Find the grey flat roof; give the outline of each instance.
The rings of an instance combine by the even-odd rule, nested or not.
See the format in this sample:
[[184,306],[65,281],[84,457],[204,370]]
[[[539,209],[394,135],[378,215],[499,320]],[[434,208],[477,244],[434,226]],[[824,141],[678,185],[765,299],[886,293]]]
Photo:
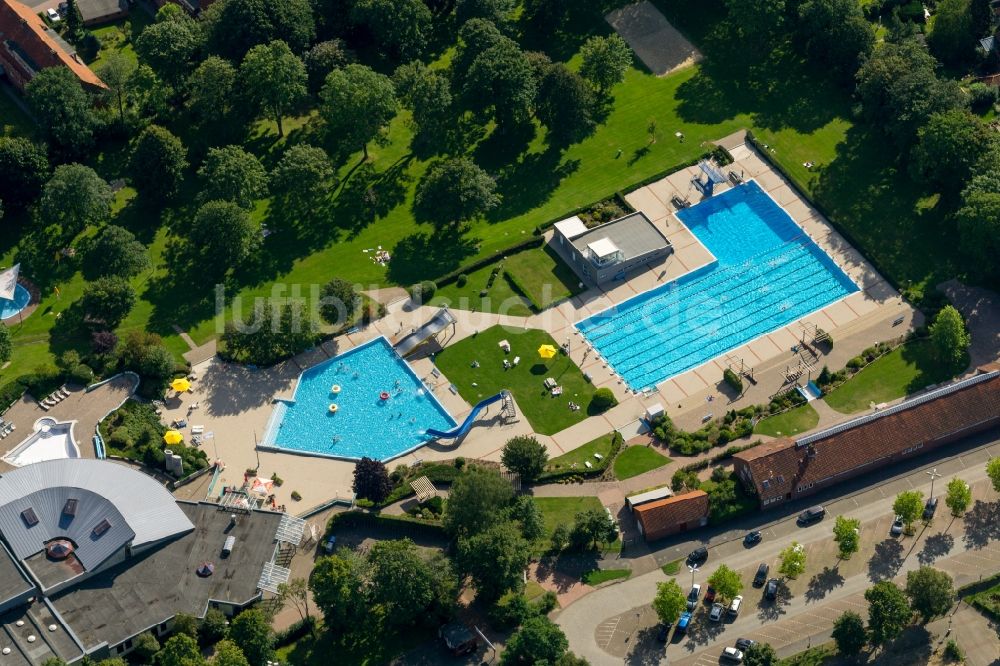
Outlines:
[[669,241],[642,212],[635,212],[619,219],[603,224],[575,237],[571,241],[574,247],[583,254],[589,245],[603,238],[611,240],[624,254],[626,260],[657,250],[669,247]]
[[0,605],[10,599],[25,593],[34,588],[34,584],[26,577],[16,562],[14,557],[4,545],[0,542]]
[[[275,547],[274,539],[283,514],[263,511],[240,515],[236,526],[229,531],[230,513],[220,510],[216,504],[182,503],[177,504],[195,526],[194,531],[89,578],[77,586],[52,598],[51,603],[88,649],[105,642],[113,646],[146,629],[169,619],[180,612],[202,617],[210,599],[243,606],[258,595],[257,585],[265,562],[270,561]],[[206,560],[215,564],[215,574],[206,578],[197,577],[195,569]],[[220,558],[221,549],[227,536],[236,536],[236,545],[228,559]]]
[[126,0],[78,0],[77,5],[83,20],[88,21],[106,16],[112,15],[122,12],[127,12],[129,8]]
[[[19,607],[0,616],[0,649],[10,648],[11,652],[0,659],[3,666],[38,666],[50,658],[57,657],[67,662],[72,661],[83,655],[80,648],[67,632],[66,628],[53,614],[45,603],[37,601],[29,605]],[[56,624],[56,631],[49,631],[48,627]],[[26,639],[30,636],[35,636],[36,640],[30,642]],[[18,628],[17,621],[22,621],[23,625]]]
[[[45,542],[60,535],[72,537],[77,547],[76,554],[86,568],[92,569],[130,540],[135,548],[176,536],[193,528],[191,522],[179,508],[173,496],[154,479],[132,468],[109,461],[85,459],[63,459],[30,464],[0,476],[0,532],[18,558],[24,559],[41,550]],[[75,516],[71,521],[62,513],[67,499],[79,499]],[[29,505],[38,519],[37,525],[29,526],[21,515]],[[105,517],[110,524],[109,530],[99,535],[93,530]]]

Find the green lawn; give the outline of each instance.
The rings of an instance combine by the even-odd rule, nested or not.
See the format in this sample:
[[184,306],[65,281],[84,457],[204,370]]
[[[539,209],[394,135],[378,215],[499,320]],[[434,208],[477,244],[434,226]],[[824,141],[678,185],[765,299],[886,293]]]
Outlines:
[[680,571],[682,560],[675,560],[665,564],[661,567],[662,571],[667,575],[673,576],[677,575]]
[[776,437],[796,435],[816,427],[819,421],[819,415],[811,405],[805,404],[778,415],[766,418],[757,423],[754,429],[754,433]]
[[[614,437],[614,433],[609,433],[591,441],[573,450],[549,460],[545,471],[562,471],[576,467],[585,469],[585,462],[589,462],[596,468],[605,465],[611,450]],[[600,454],[604,459],[599,461],[594,457],[595,452]]]
[[[531,315],[532,311],[525,299],[514,290],[506,276],[502,273],[495,278],[492,286],[486,287],[494,266],[489,265],[467,274],[468,282],[461,288],[456,282],[440,287],[431,303],[437,306],[446,306],[476,312],[487,312],[526,317]],[[486,296],[481,295],[482,290],[486,290]]]
[[595,569],[583,574],[581,578],[582,582],[591,586],[596,586],[609,581],[621,579],[627,579],[633,572],[629,569]]
[[505,270],[511,274],[515,284],[524,290],[527,296],[538,309],[542,309],[583,291],[579,278],[567,264],[561,259],[550,246],[544,246],[512,255],[504,261]]
[[578,497],[541,497],[534,500],[543,517],[545,532],[543,539],[547,541],[557,526],[562,525],[571,528],[576,514],[591,509],[602,509],[603,506],[598,498],[593,496],[582,496]]
[[671,459],[663,455],[654,449],[644,446],[630,446],[616,457],[614,464],[614,474],[621,481],[658,468],[670,463]]
[[143,7],[136,5],[128,17],[119,20],[90,30],[101,42],[101,48],[94,59],[87,63],[90,68],[96,70],[103,64],[109,53],[117,52],[136,62],[137,58],[134,48],[134,41],[146,26],[152,23],[154,19],[147,13]]
[[292,666],[326,666],[331,663],[331,655],[337,654],[337,663],[350,664],[360,666],[378,666],[388,663],[400,655],[435,637],[434,630],[415,627],[397,631],[380,629],[372,623],[345,637],[335,637],[333,633],[320,628],[315,639],[308,635],[289,645],[277,649],[277,661]]
[[959,367],[951,367],[938,361],[934,355],[931,343],[925,339],[906,344],[878,359],[839,387],[832,391],[823,398],[830,407],[842,413],[849,414],[869,409],[871,403],[887,402],[915,392],[927,386],[951,379],[965,368],[965,362]]
[[32,124],[30,119],[24,112],[15,102],[7,91],[0,91],[0,132],[4,136],[29,136],[32,131]]
[[830,642],[819,646],[812,647],[804,651],[789,657],[782,659],[778,662],[778,666],[822,666],[826,664],[841,663],[837,658],[837,651],[834,643]]
[[[548,333],[540,330],[505,329],[500,326],[495,326],[447,347],[436,356],[436,363],[447,378],[456,385],[463,398],[472,404],[503,389],[511,390],[518,406],[537,433],[552,435],[587,418],[588,407],[594,392],[593,386],[585,380],[581,371],[569,357],[561,353],[551,359],[546,360],[539,357],[537,350],[543,344],[557,345]],[[561,396],[552,397],[544,385],[545,379],[552,377],[564,388]],[[503,360],[513,361],[518,355],[521,359],[518,366],[505,371]],[[497,344],[506,338],[511,346],[511,354],[505,354]],[[583,408],[575,411],[567,406],[571,400]],[[475,361],[480,367],[472,367]]]

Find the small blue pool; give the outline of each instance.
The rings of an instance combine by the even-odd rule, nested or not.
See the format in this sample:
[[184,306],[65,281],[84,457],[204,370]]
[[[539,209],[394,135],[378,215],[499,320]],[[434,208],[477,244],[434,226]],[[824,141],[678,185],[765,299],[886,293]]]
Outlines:
[[0,299],[0,321],[14,316],[23,310],[30,303],[30,294],[27,289],[20,284],[15,285],[14,300],[4,299]]
[[429,428],[448,430],[456,424],[453,419],[383,336],[306,370],[301,374],[292,401],[278,402],[270,420],[261,446],[315,455],[354,459],[365,457],[388,461],[421,445],[428,439],[424,433]]
[[648,291],[578,323],[577,328],[630,387],[638,391],[650,387],[802,317],[859,289],[850,279],[753,180],[677,213],[679,218],[715,257],[715,261],[674,281]]

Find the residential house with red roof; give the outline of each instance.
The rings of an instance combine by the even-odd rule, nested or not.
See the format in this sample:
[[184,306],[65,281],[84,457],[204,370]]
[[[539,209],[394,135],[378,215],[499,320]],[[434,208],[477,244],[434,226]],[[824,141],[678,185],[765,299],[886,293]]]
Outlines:
[[1000,425],[1000,364],[995,363],[981,368],[973,376],[910,398],[895,406],[850,420],[827,429],[795,439],[782,438],[734,455],[734,469],[746,487],[757,495],[762,509],[810,495],[828,487],[859,475],[923,453]]
[[634,505],[632,509],[639,531],[647,541],[654,541],[667,536],[706,525],[709,517],[709,499],[707,493],[700,489],[678,495]]
[[34,10],[16,0],[0,0],[0,65],[8,81],[21,91],[36,74],[45,68],[63,66],[72,71],[84,86],[93,89],[102,89],[107,87],[96,74],[86,65],[73,48],[48,27]]

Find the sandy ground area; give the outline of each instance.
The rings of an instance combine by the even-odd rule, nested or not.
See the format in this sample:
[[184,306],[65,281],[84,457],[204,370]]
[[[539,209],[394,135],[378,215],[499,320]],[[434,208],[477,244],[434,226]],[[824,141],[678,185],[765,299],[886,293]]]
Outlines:
[[628,44],[647,68],[657,76],[664,76],[677,70],[691,65],[701,59],[702,55],[677,29],[673,27],[652,3],[644,1],[620,8],[606,15],[605,19]]

